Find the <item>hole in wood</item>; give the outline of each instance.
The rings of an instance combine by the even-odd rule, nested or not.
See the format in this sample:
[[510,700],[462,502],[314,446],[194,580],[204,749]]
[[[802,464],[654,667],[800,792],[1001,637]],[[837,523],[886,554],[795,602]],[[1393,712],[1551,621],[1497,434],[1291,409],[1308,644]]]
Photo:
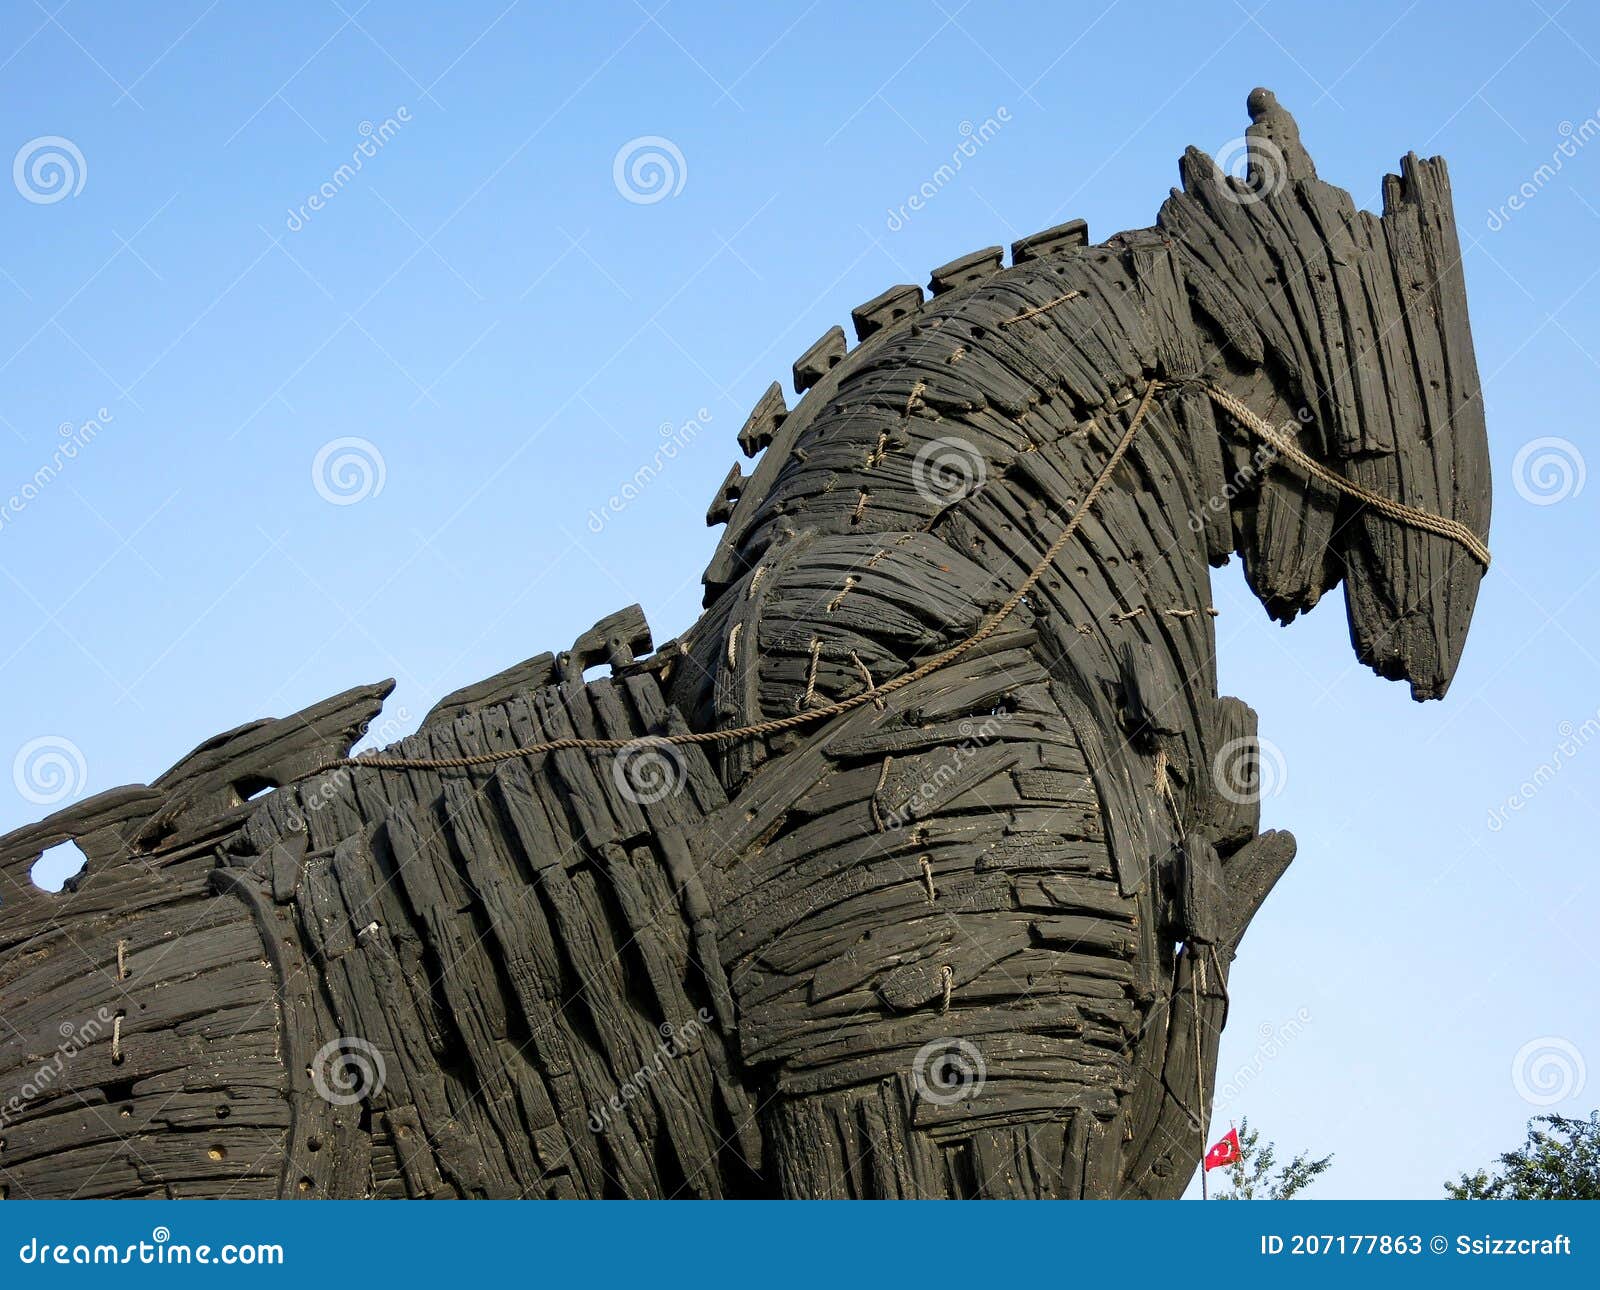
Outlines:
[[106,1104],[124,1103],[120,1113],[131,1116],[134,1108],[132,1102],[135,1079],[124,1079],[110,1082],[102,1086]]
[[68,881],[77,877],[84,872],[88,859],[75,842],[68,840],[46,849],[32,867],[30,877],[33,885],[41,890],[52,893],[60,892]]
[[322,1144],[319,1138],[313,1137],[308,1139],[306,1145],[309,1152],[316,1152],[320,1150]]
[[214,1145],[208,1149],[207,1154],[208,1158],[213,1161],[223,1161],[226,1157],[226,1152],[225,1148],[219,1145]]
[[311,1179],[303,1177],[299,1181],[297,1185],[298,1190],[303,1193],[310,1192],[313,1188],[313,1183]]
[[231,1114],[231,1108],[225,1105],[217,1106],[215,1113],[219,1120],[227,1119]]
[[234,793],[242,804],[256,799],[274,790],[278,785],[273,781],[263,776],[255,775],[246,775],[235,781],[232,786]]

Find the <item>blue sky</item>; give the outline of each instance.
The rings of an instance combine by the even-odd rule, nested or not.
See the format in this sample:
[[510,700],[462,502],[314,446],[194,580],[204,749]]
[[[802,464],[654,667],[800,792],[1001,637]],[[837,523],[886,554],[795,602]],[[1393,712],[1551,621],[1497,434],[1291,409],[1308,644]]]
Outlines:
[[[662,641],[693,621],[712,540],[702,521],[750,405],[808,344],[859,302],[965,252],[1081,216],[1096,239],[1151,223],[1187,143],[1220,154],[1244,133],[1246,91],[1266,83],[1295,114],[1321,174],[1375,208],[1380,178],[1406,150],[1446,155],[1453,177],[1495,465],[1494,565],[1452,694],[1423,707],[1353,662],[1338,599],[1285,631],[1268,622],[1232,567],[1215,575],[1222,687],[1254,705],[1279,762],[1264,822],[1296,832],[1301,854],[1255,923],[1235,969],[1216,1132],[1244,1114],[1283,1146],[1338,1154],[1317,1196],[1438,1196],[1441,1180],[1512,1145],[1538,1110],[1584,1113],[1600,1099],[1591,917],[1600,778],[1600,567],[1593,550],[1600,480],[1581,488],[1600,376],[1595,350],[1600,304],[1600,20],[1588,5],[1541,0],[1470,4],[967,4],[452,3],[112,3],[9,0],[0,10],[5,154],[18,157],[0,207],[0,496],[52,464],[52,477],[0,524],[0,831],[28,822],[69,798],[152,777],[211,733],[392,675],[391,734],[407,733],[441,694],[573,637],[602,614],[640,600]],[[920,211],[896,213],[969,136],[984,141]],[[639,496],[608,504],[670,438],[683,445]]]

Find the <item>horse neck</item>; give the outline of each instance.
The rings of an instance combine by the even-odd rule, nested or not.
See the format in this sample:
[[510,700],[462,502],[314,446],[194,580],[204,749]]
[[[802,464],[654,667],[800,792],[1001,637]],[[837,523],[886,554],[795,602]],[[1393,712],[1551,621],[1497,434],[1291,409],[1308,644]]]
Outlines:
[[[831,349],[800,406],[768,425],[769,446],[753,477],[731,472],[723,494],[730,502],[729,526],[706,578],[709,603],[756,564],[781,534],[804,531],[833,534],[937,530],[960,518],[996,480],[1027,472],[1028,457],[1056,444],[1083,442],[1124,414],[1162,364],[1163,319],[1185,311],[1180,280],[1162,250],[1137,262],[1119,246],[1100,246],[1039,258],[993,273],[922,303],[848,353],[838,328],[812,349]],[[1045,502],[1064,505],[1079,485],[1069,477],[1057,489],[1040,480]],[[782,396],[770,390],[752,421]],[[796,366],[797,375],[811,362],[810,352]]]
[[[1203,355],[1172,249],[1158,237],[1130,235],[1116,243],[1028,262],[936,298],[836,362],[787,418],[752,479],[741,480],[728,531],[706,580],[712,611],[698,631],[703,677],[721,668],[731,618],[748,599],[755,569],[780,564],[773,552],[792,538],[855,543],[854,557],[866,562],[903,535],[928,534],[993,576],[995,603],[1021,586],[1079,507],[1154,379],[1196,369]],[[1164,393],[1151,404],[1129,450],[1071,542],[1033,589],[1017,619],[1033,626],[1052,677],[1075,693],[1096,735],[1140,762],[1128,775],[1148,791],[1158,751],[1180,798],[1202,778],[1215,720],[1214,647],[1204,492],[1194,464],[1196,436],[1210,434],[1212,456],[1218,453],[1215,419],[1185,420]],[[684,704],[706,698],[703,685]]]

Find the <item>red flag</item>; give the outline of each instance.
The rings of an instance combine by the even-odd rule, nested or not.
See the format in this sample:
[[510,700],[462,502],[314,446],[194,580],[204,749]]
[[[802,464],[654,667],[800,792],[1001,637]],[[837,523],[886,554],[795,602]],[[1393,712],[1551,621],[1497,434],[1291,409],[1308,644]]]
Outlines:
[[1239,1160],[1242,1155],[1236,1128],[1230,1130],[1223,1138],[1210,1148],[1204,1159],[1204,1170],[1208,1171],[1214,1168],[1229,1165]]

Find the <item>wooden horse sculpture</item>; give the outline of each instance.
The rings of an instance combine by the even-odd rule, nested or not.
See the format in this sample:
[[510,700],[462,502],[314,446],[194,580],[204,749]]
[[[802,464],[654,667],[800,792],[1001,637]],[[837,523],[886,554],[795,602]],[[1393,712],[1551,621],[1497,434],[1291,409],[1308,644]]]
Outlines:
[[[1410,156],[1384,181],[1381,219],[1317,177],[1290,115],[1263,89],[1249,96],[1249,174],[1234,179],[1193,149],[1154,225],[1091,245],[1082,221],[965,256],[854,310],[855,347],[835,326],[794,364],[795,409],[773,384],[739,436],[755,472],[731,471],[707,518],[726,525],[705,578],[705,613],[685,635],[654,651],[638,608],[441,702],[416,733],[372,757],[343,760],[380,711],[387,681],[215,737],[151,784],[111,790],[0,840],[0,1182],[11,1196],[1176,1197],[1203,1150],[1230,964],[1243,931],[1295,851],[1288,833],[1257,831],[1255,714],[1217,692],[1208,569],[1237,553],[1267,613],[1286,623],[1341,582],[1357,657],[1421,699],[1442,697],[1457,665],[1486,561],[1489,476],[1484,424],[1445,164]],[[30,866],[62,839],[77,839],[88,865],[60,894],[33,887]]]

